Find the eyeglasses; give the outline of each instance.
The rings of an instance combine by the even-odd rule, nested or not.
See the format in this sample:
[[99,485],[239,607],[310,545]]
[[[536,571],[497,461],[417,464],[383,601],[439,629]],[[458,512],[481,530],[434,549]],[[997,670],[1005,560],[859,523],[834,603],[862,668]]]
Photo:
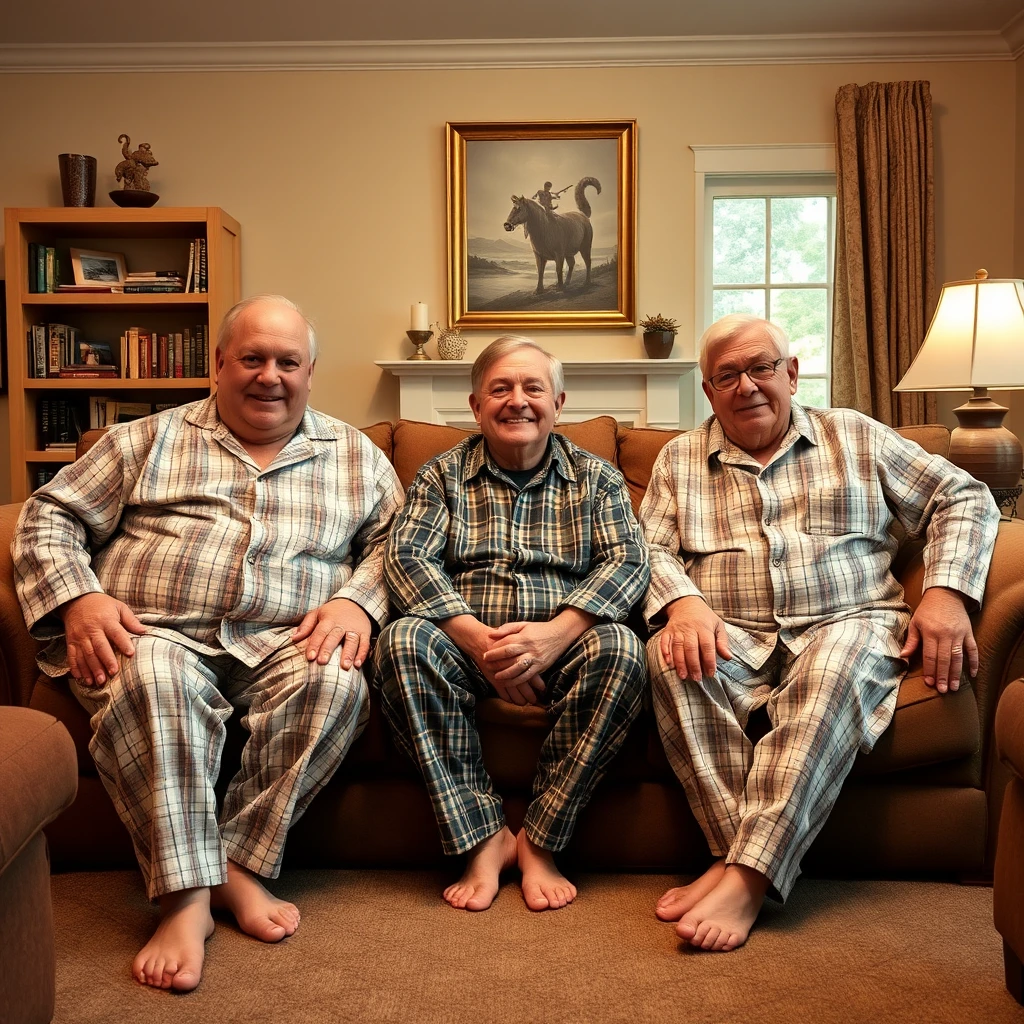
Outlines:
[[727,370],[708,378],[708,382],[714,390],[721,393],[735,390],[739,385],[741,376],[745,375],[752,381],[756,383],[763,383],[772,379],[781,363],[785,362],[785,356],[773,361],[759,361],[741,370]]

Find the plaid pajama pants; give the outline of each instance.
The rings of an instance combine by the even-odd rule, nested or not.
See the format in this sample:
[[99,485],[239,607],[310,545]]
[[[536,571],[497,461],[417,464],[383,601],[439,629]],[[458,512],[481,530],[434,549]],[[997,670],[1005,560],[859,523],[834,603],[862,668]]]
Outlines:
[[[719,660],[717,674],[698,683],[682,679],[661,657],[658,634],[647,643],[653,701],[662,744],[714,855],[764,873],[778,897],[785,901],[799,874],[801,860],[828,817],[859,750],[869,751],[890,721],[906,663],[896,656],[899,646],[884,628],[861,617],[816,627],[812,640],[799,654],[793,654],[780,643],[762,669],[752,670],[735,657],[730,661]],[[765,705],[772,728],[754,745],[744,733],[750,714]]]
[[[485,769],[474,714],[477,697],[494,696],[494,691],[474,663],[434,623],[414,616],[395,620],[383,630],[376,644],[374,682],[380,688],[382,707],[399,744],[419,766],[433,804],[445,854],[467,852],[504,826],[502,803]],[[643,644],[626,625],[602,622],[584,633],[544,676],[554,724],[541,749],[530,803],[523,823],[527,835],[537,846],[556,853],[569,842],[579,813],[625,739],[630,725],[640,710],[646,679]]]
[[[93,688],[71,683],[77,698],[90,713],[93,732],[90,749],[102,781],[132,839],[150,899],[187,888],[218,885],[226,881],[226,859],[269,879],[279,875],[287,831],[334,772],[369,717],[368,689],[361,672],[342,670],[336,656],[327,666],[307,662],[302,649],[290,643],[252,670],[229,655],[206,657],[162,636],[134,637],[135,656],[119,656],[120,672],[103,687]],[[225,735],[225,723],[235,707],[243,710],[242,723],[249,733],[238,772],[230,782],[219,817],[214,793]]]

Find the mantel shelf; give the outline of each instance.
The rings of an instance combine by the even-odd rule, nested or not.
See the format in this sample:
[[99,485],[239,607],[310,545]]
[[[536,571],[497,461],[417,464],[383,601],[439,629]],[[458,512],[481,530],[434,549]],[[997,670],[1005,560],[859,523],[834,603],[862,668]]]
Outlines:
[[[695,361],[678,359],[623,359],[615,360],[562,360],[566,384],[567,401],[562,421],[577,421],[605,413],[632,425],[684,429],[692,426],[692,390],[680,386],[697,365]],[[375,365],[400,379],[400,414],[403,418],[457,425],[463,425],[469,416],[467,400],[472,362],[467,360],[402,360],[378,360]]]

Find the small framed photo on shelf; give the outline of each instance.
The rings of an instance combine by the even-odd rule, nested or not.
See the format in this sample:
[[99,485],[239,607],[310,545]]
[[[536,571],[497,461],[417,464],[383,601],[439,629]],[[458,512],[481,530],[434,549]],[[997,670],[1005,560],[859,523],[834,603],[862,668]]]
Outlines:
[[124,254],[71,248],[70,253],[75,285],[124,285],[126,273]]

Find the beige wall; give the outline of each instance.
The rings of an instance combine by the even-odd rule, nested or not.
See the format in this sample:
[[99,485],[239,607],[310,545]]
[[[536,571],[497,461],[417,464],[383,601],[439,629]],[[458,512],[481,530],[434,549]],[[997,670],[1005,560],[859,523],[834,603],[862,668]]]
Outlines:
[[[89,152],[100,159],[99,204],[107,205],[122,131],[151,144],[160,164],[150,175],[162,205],[221,205],[243,225],[243,292],[280,291],[297,300],[318,322],[323,345],[312,397],[316,407],[360,425],[397,415],[397,383],[373,366],[372,359],[405,357],[411,350],[405,336],[410,301],[427,301],[435,320],[446,304],[444,121],[637,118],[639,143],[638,308],[693,323],[693,189],[691,144],[831,143],[835,89],[846,82],[922,77],[931,81],[936,131],[938,281],[962,278],[984,265],[994,277],[1022,273],[1024,234],[1011,214],[1022,175],[1014,173],[1024,75],[1012,62],[528,70],[67,75],[0,75],[0,201],[6,206],[57,205],[60,201],[56,153]],[[644,353],[636,331],[550,332],[543,339],[561,356],[638,357]],[[474,356],[494,334],[472,332],[468,356]]]

